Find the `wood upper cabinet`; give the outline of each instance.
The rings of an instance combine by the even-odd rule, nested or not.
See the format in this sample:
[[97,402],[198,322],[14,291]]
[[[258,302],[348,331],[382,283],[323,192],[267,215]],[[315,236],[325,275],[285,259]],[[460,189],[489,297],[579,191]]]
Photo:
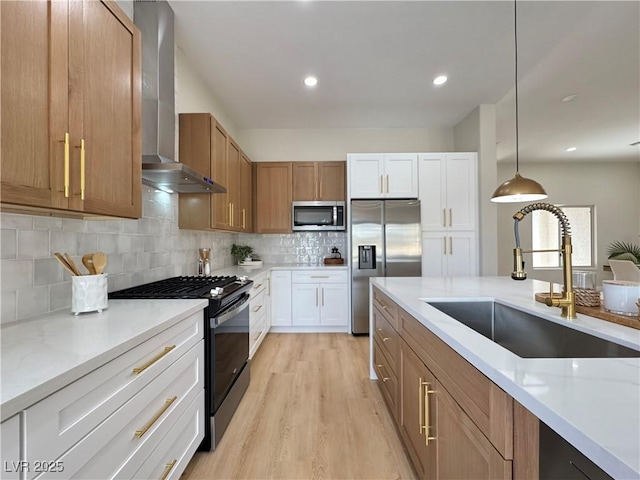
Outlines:
[[253,196],[252,191],[252,163],[248,157],[241,151],[240,154],[240,169],[239,196],[238,203],[240,216],[238,225],[241,232],[253,232],[253,226],[252,203]]
[[1,3],[0,10],[1,34],[1,125],[2,203],[8,206],[37,207],[91,214],[136,218],[141,217],[141,101],[140,32],[113,1],[43,1]]
[[345,201],[345,186],[346,182],[345,169],[345,162],[335,161],[330,162],[293,162],[293,201]]
[[292,222],[291,218],[292,198],[292,162],[259,162],[254,164],[255,185],[254,212],[255,233],[291,233]]

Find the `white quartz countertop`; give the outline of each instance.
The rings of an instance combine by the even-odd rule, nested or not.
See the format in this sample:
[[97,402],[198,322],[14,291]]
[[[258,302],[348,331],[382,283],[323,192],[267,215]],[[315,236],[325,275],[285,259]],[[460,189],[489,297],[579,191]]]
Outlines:
[[640,350],[640,331],[580,314],[576,320],[568,321],[560,316],[560,309],[547,306],[535,301],[534,293],[548,291],[548,283],[531,280],[516,282],[507,277],[427,278],[372,278],[371,283],[379,287],[402,307],[453,348],[479,370],[613,477],[617,479],[640,479],[640,358],[521,358],[427,304],[424,300],[480,299],[497,301],[588,333]]
[[75,316],[69,310],[55,313],[31,320],[4,326],[0,329],[1,343],[0,414],[3,421],[143,342],[207,306],[207,300],[109,300],[109,307],[101,313],[86,313]]
[[270,270],[348,270],[348,265],[325,265],[293,264],[273,264],[263,263],[263,266],[234,266],[216,270],[212,272],[212,275],[232,275],[241,276],[245,275],[250,278]]

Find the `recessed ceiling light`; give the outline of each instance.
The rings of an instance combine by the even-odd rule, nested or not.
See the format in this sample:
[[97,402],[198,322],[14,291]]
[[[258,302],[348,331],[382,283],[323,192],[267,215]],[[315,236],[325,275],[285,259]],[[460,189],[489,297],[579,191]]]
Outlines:
[[568,152],[572,152],[577,150],[577,147],[570,147],[565,150]]
[[447,82],[448,78],[447,76],[443,75],[437,77],[433,80],[433,84],[436,85],[442,85]]
[[312,76],[309,76],[304,79],[304,84],[309,87],[313,87],[317,85],[318,81],[316,77]]
[[579,96],[576,94],[571,94],[566,96],[561,99],[561,102],[569,102],[577,98]]

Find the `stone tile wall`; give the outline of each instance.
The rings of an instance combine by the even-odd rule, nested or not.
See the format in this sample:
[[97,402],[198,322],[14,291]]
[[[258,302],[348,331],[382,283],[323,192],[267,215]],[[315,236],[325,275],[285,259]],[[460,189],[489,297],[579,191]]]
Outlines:
[[252,247],[255,253],[259,255],[264,262],[278,264],[288,264],[292,263],[312,265],[318,265],[322,264],[324,257],[330,255],[332,247],[337,247],[346,261],[347,236],[346,232],[299,232],[291,234],[239,234],[238,242]]

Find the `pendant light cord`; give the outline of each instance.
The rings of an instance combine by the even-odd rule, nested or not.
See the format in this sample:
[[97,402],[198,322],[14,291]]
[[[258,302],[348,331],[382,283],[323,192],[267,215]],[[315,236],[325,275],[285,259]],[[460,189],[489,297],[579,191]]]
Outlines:
[[517,0],[514,0],[514,45],[515,51],[514,55],[515,63],[515,145],[516,167],[516,174],[520,173],[519,172],[519,120],[518,95],[518,54],[517,31]]

